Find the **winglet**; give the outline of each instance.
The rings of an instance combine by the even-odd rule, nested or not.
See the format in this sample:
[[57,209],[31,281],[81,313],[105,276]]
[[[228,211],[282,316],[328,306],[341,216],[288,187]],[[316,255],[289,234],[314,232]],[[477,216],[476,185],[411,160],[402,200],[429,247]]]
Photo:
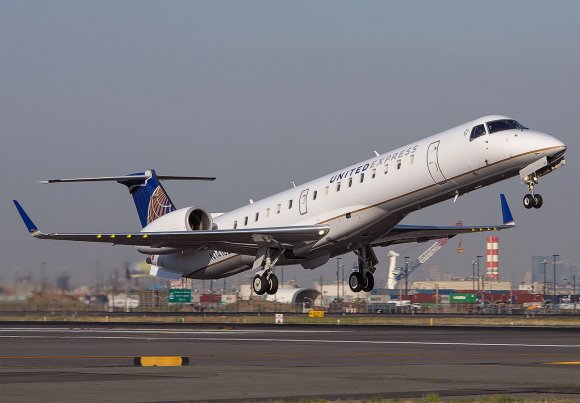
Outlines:
[[39,232],[38,228],[35,225],[17,200],[12,200],[15,205],[18,211],[28,230],[33,236],[34,234]]
[[512,215],[511,211],[506,198],[504,193],[500,194],[502,212],[503,220],[503,224],[506,225],[515,226],[515,222]]

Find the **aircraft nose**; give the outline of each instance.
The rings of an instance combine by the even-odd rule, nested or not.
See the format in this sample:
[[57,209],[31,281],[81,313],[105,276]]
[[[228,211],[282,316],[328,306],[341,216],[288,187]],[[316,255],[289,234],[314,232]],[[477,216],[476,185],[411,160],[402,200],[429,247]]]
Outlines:
[[550,135],[546,135],[547,150],[550,155],[555,155],[562,154],[566,151],[567,147],[567,145],[560,140],[555,137]]
[[539,132],[533,132],[529,134],[531,134],[534,140],[532,142],[538,151],[536,151],[536,155],[540,154],[545,155],[550,157],[563,154],[566,151],[567,147],[565,143],[553,136],[545,133]]

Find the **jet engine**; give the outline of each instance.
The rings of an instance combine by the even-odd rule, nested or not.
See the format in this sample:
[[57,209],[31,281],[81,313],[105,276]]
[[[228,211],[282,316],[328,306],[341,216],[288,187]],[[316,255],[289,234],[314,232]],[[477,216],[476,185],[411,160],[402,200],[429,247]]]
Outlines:
[[[180,209],[164,215],[158,218],[145,227],[141,232],[160,232],[183,231],[189,231],[212,230],[214,225],[211,214],[204,209],[195,207],[189,207]],[[136,246],[137,251],[144,254],[155,255],[169,254],[181,251],[183,249],[164,247]]]

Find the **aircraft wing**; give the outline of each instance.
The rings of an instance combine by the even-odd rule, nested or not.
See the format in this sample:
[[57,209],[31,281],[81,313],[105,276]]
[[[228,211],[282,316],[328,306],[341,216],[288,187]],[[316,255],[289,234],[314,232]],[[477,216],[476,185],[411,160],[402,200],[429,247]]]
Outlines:
[[431,226],[409,225],[397,225],[386,235],[372,242],[372,246],[387,246],[395,244],[418,242],[422,242],[444,238],[450,239],[457,235],[461,234],[490,231],[498,231],[515,227],[512,225],[484,226]]
[[503,221],[502,225],[469,226],[432,226],[410,225],[397,225],[382,237],[372,242],[372,246],[387,246],[395,244],[418,242],[423,242],[437,239],[446,238],[450,239],[457,235],[469,233],[493,231],[498,231],[515,227],[515,223],[510,209],[504,194],[500,194]]
[[13,201],[29,232],[34,238],[73,241],[104,243],[118,245],[150,246],[156,248],[164,247],[182,249],[194,249],[203,247],[232,253],[255,254],[258,248],[268,245],[270,246],[288,249],[294,249],[317,241],[326,235],[331,228],[327,225],[308,225],[265,228],[256,228],[217,230],[189,231],[118,233],[46,233],[39,231],[20,204],[15,200]]

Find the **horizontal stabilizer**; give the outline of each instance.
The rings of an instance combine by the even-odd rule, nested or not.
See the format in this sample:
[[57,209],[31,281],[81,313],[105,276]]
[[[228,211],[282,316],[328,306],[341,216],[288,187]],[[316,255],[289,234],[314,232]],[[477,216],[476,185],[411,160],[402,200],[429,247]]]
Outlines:
[[[37,182],[40,183],[45,184],[62,183],[89,182],[99,182],[114,181],[118,182],[129,181],[144,180],[149,179],[152,175],[144,174],[137,174],[135,175],[112,176],[104,177],[71,178],[69,179],[50,179]],[[207,181],[213,181],[217,178],[213,177],[185,176],[168,176],[156,175],[158,180],[184,180]]]

